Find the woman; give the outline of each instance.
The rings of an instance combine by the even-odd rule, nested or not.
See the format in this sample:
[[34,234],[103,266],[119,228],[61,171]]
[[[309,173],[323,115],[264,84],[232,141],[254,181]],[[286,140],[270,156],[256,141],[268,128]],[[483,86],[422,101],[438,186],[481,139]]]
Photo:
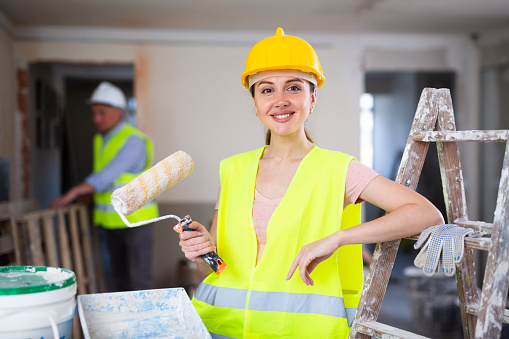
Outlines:
[[[324,82],[322,70],[315,52],[308,43],[298,37],[286,36],[279,27],[275,35],[258,42],[250,51],[242,78],[243,85],[251,91],[256,114],[268,130],[266,146],[257,150],[236,155],[222,161],[220,168],[220,194],[210,233],[200,223],[194,222],[190,226],[199,232],[182,232],[180,245],[187,259],[203,264],[202,255],[216,249],[228,266],[220,275],[211,274],[201,283],[194,296],[193,303],[214,338],[284,337],[288,338],[331,337],[335,338],[348,336],[363,285],[361,244],[382,242],[417,234],[429,226],[444,223],[441,214],[430,202],[412,190],[382,177],[345,154],[321,149],[314,144],[305,131],[305,121],[312,112],[317,100],[317,90]],[[367,201],[387,211],[388,215],[360,225],[360,201]]]

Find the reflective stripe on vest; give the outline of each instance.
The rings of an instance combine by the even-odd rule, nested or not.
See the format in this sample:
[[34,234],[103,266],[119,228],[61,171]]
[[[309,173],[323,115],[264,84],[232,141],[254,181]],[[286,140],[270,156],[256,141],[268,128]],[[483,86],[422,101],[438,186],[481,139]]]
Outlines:
[[193,304],[210,332],[217,335],[236,338],[267,337],[283,337],[288,338],[309,337],[336,338],[347,337],[363,285],[361,244],[344,246],[318,265],[311,275],[316,284],[312,287],[304,285],[297,269],[290,280],[286,281],[286,275],[302,246],[323,238],[337,231],[360,223],[360,205],[350,205],[343,210],[346,173],[352,157],[339,152],[323,150],[315,146],[301,162],[284,197],[274,212],[267,227],[267,241],[260,259],[257,263],[257,241],[252,216],[255,186],[259,160],[265,148],[233,156],[220,162],[221,193],[218,206],[217,231],[217,252],[229,266],[220,275],[210,274],[199,287],[193,299]]
[[[252,291],[248,309],[252,310],[297,313],[308,313],[319,314],[342,318],[347,318],[350,327],[355,315],[356,308],[345,308],[344,300],[340,297],[312,294],[274,292]],[[194,294],[195,298],[212,306],[223,307],[238,309],[244,309],[248,292],[247,290],[231,288],[219,287],[204,283],[201,283]]]
[[[109,229],[127,228],[127,227],[112,207],[110,197],[114,190],[125,185],[149,168],[152,162],[153,152],[153,146],[151,141],[141,132],[128,124],[124,124],[124,126],[104,144],[103,139],[101,134],[96,134],[94,138],[94,171],[99,171],[106,167],[131,136],[136,135],[145,141],[147,157],[144,170],[138,173],[122,173],[112,184],[106,191],[94,193],[94,223]],[[150,202],[126,218],[133,223],[158,217],[158,207],[156,203]]]

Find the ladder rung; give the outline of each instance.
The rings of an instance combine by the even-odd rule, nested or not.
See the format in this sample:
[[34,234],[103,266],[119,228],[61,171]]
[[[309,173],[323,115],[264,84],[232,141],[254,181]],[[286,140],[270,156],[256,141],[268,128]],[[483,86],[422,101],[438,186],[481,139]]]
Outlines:
[[[471,315],[478,316],[479,312],[479,308],[476,304],[476,306],[467,306],[466,308],[466,312]],[[504,315],[503,322],[507,324],[509,324],[509,309],[505,309],[504,311]]]
[[[465,241],[464,243],[467,248],[482,250],[488,251],[490,249],[491,243],[491,238],[473,238],[465,237]],[[418,240],[419,235],[414,235],[416,236],[410,236],[405,239]]]
[[380,338],[387,338],[419,338],[423,339],[428,337],[422,336],[397,328],[391,326],[376,322],[366,322],[362,323],[358,323],[355,325],[355,329],[358,333],[362,333],[371,337]]
[[491,223],[487,223],[482,221],[478,221],[462,220],[458,219],[453,222],[459,226],[466,228],[470,228],[478,231],[482,231],[486,233],[487,234],[492,234],[493,224]]
[[479,238],[475,238],[465,237],[465,247],[469,248],[474,249],[489,251],[489,250],[491,246],[491,238],[485,238],[483,237]]
[[418,132],[413,135],[413,141],[432,142],[500,142],[507,141],[509,132],[508,130],[470,130],[468,131],[440,131]]

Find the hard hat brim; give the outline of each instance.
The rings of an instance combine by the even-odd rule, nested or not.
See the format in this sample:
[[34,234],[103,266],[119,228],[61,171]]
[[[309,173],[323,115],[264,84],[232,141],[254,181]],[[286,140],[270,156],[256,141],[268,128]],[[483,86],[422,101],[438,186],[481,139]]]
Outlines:
[[300,65],[296,66],[294,65],[290,65],[284,66],[279,65],[272,67],[265,67],[257,69],[251,70],[248,72],[244,72],[241,77],[241,81],[245,88],[249,89],[249,76],[253,75],[260,72],[272,70],[298,70],[304,72],[308,72],[313,74],[316,76],[317,86],[318,88],[322,86],[324,82],[324,78],[322,74],[312,67],[308,67]]
[[110,104],[112,103],[100,101],[88,99],[84,102],[88,105],[92,105],[97,104],[109,106],[115,108],[122,109],[120,110],[125,110],[126,108],[127,107],[122,107],[115,105]]

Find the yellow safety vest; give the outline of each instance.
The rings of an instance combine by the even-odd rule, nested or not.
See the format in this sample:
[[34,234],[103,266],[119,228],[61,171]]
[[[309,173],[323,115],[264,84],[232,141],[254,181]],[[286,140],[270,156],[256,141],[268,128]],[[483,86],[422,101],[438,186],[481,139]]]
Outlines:
[[[153,144],[144,134],[132,126],[125,124],[123,128],[119,131],[104,145],[102,134],[97,133],[94,138],[94,172],[100,171],[109,164],[123,146],[130,136],[134,135],[138,136],[144,140],[147,148],[147,158],[144,170],[138,173],[123,173],[114,181],[112,186],[106,191],[94,193],[94,223],[108,229],[128,228],[114,210],[111,204],[111,195],[115,189],[119,188],[125,185],[149,168],[152,162],[153,152]],[[158,217],[158,205],[153,201],[151,201],[137,211],[126,218],[131,222],[136,222],[150,219]]]
[[328,259],[319,264],[312,273],[315,286],[305,286],[297,270],[290,280],[286,282],[286,276],[293,261],[303,246],[338,231],[360,223],[360,205],[350,205],[343,210],[346,176],[349,163],[353,158],[345,154],[321,149],[315,146],[302,161],[284,197],[272,216],[267,227],[267,240],[262,256],[256,266],[257,250],[257,239],[253,224],[252,211],[258,164],[264,148],[234,156],[222,161],[220,168],[221,190],[218,207],[217,232],[217,252],[229,266],[219,275],[212,273],[201,283],[193,297],[193,303],[213,338],[343,338],[348,336],[363,287],[362,254],[361,245],[343,246]]

